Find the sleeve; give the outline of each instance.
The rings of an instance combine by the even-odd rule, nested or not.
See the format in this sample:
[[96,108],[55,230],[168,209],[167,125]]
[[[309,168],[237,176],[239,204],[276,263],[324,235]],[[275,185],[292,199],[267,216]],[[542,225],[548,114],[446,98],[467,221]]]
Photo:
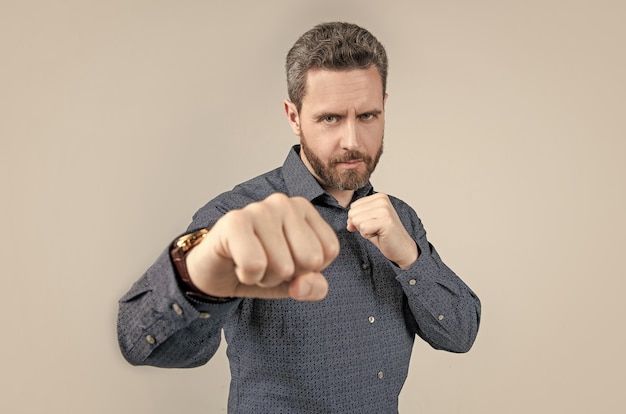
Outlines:
[[419,256],[415,263],[407,270],[396,269],[396,279],[400,284],[406,296],[408,305],[407,313],[417,334],[434,348],[452,352],[463,353],[469,351],[475,341],[480,323],[481,305],[479,298],[441,259],[434,246],[428,242],[423,225],[413,210],[406,206],[410,210],[408,214],[400,214],[411,219],[405,225],[416,242],[419,250]]
[[205,364],[217,351],[221,338],[221,329],[230,313],[239,305],[241,299],[221,304],[192,303],[180,290],[176,282],[168,248],[120,300],[118,315],[118,338],[120,349],[128,362],[134,365],[151,365],[161,367],[191,368]]
[[[216,353],[221,340],[221,331],[228,318],[238,307],[243,299],[237,299],[230,302],[218,304],[202,303],[189,298],[181,291],[176,280],[175,270],[169,254],[169,246],[156,261],[119,301],[117,328],[118,340],[121,352],[128,362],[134,365],[151,365],[161,367],[189,368],[205,364]],[[208,204],[196,213],[187,231],[191,231],[214,224],[228,209],[214,202]]]

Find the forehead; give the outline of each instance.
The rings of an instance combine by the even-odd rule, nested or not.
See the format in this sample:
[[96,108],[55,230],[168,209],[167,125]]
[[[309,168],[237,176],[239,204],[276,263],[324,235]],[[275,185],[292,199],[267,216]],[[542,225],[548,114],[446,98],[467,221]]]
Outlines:
[[331,111],[338,111],[353,108],[359,109],[364,108],[368,110],[379,109],[378,106],[382,106],[383,96],[382,80],[376,67],[372,66],[366,69],[333,70],[314,68],[307,72],[305,95],[302,101],[302,108],[308,107],[313,110],[317,111],[324,109]]

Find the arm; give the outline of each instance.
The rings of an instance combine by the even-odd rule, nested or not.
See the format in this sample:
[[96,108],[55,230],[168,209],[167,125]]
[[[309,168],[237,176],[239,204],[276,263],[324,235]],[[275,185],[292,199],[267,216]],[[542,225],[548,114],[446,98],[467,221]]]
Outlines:
[[479,299],[459,277],[445,265],[432,245],[428,242],[423,225],[413,210],[409,206],[397,199],[391,199],[385,194],[379,193],[356,201],[351,207],[347,227],[349,231],[358,231],[378,247],[383,255],[396,265],[397,279],[405,293],[408,304],[408,317],[413,323],[416,333],[433,347],[453,352],[467,352],[471,347],[476,337],[480,320],[481,307]]
[[[329,286],[321,272],[338,254],[339,244],[335,233],[308,201],[302,198],[291,198],[277,193],[261,201],[251,203],[242,208],[231,210],[216,219],[209,213],[218,209],[204,209],[196,216],[190,229],[214,224],[202,242],[192,249],[186,258],[189,275],[194,285],[203,292],[214,297],[289,298],[307,301],[324,299]],[[120,301],[118,324],[118,335],[120,347],[126,359],[133,364],[145,364],[166,367],[192,367],[204,364],[213,356],[219,345],[221,329],[228,318],[240,303],[241,299],[219,304],[194,302],[181,292],[168,249]]]
[[480,301],[471,289],[450,269],[443,263],[435,249],[426,239],[426,234],[420,222],[421,234],[416,240],[420,250],[420,256],[410,269],[403,271],[399,271],[396,279],[401,285],[406,295],[411,315],[416,324],[416,333],[434,348],[460,353],[469,351],[472,346],[477,335],[480,321],[481,307]]
[[178,287],[168,248],[120,300],[118,316],[118,342],[123,355],[132,365],[151,365],[161,367],[178,367],[183,368],[199,366],[205,363],[214,355],[220,344],[221,330],[229,314],[233,312],[241,300],[237,300],[222,304],[206,304],[194,303],[188,299]]

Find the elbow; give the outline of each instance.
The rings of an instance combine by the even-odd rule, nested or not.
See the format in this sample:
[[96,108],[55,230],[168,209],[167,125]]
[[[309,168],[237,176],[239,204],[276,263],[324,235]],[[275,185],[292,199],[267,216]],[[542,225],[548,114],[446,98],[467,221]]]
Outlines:
[[475,341],[477,332],[464,336],[461,340],[455,342],[455,343],[450,351],[451,352],[462,354],[470,351]]
[[459,334],[456,341],[454,341],[456,345],[452,352],[461,353],[466,353],[470,351],[474,344],[477,337],[480,324],[480,317],[481,313],[480,306],[480,302],[477,302],[475,309],[466,320],[465,326],[463,329],[459,329]]
[[131,365],[136,366],[145,365],[145,357],[140,355],[137,351],[137,347],[133,346],[128,340],[129,339],[122,334],[118,326],[118,345],[121,353],[124,359]]
[[434,349],[443,350],[449,352],[462,354],[470,351],[474,344],[477,334],[477,330],[470,330],[472,331],[456,332],[454,335],[446,334],[443,339],[437,343],[430,342]]
[[456,314],[453,323],[447,323],[443,322],[439,324],[438,334],[430,338],[435,341],[429,341],[435,349],[456,353],[466,353],[471,350],[477,337],[480,323],[480,303],[471,311]]

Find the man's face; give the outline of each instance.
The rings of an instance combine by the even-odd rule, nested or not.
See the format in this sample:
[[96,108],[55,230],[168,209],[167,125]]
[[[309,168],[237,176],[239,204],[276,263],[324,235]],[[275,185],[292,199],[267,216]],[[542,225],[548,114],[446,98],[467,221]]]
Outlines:
[[286,111],[293,130],[301,139],[301,157],[304,163],[326,190],[355,190],[364,186],[375,168],[382,153],[384,128],[384,107],[387,96],[383,97],[382,83],[376,67],[342,71],[318,69],[309,70],[307,74],[306,93],[299,113],[291,102],[286,102]]

